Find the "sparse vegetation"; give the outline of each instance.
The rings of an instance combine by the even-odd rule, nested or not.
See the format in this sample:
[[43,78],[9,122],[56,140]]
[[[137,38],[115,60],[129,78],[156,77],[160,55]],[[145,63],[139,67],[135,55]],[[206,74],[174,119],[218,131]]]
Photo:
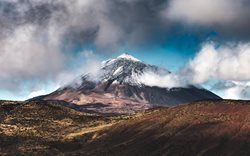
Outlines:
[[[17,153],[24,154],[36,152],[40,152],[49,151],[53,153],[53,149],[54,145],[58,145],[66,143],[68,140],[72,140],[76,137],[102,129],[120,121],[123,120],[123,116],[109,118],[102,116],[80,112],[60,105],[60,102],[36,101],[26,102],[0,101],[0,140],[1,138],[0,149],[1,155],[5,153],[8,154],[12,154]],[[88,140],[88,136],[87,134],[85,140]],[[55,153],[60,153],[59,151]]]
[[156,108],[126,116],[118,116],[108,117],[80,112],[60,105],[60,102],[53,101],[38,101],[24,102],[0,101],[0,155],[101,155],[186,155],[250,155],[250,103],[245,101],[202,101],[172,108]]

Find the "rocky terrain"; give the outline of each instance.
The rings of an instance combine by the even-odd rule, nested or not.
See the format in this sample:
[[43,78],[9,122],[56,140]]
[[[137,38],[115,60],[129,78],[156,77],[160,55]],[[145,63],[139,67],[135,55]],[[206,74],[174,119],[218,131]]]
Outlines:
[[22,102],[0,101],[0,155],[101,155],[167,155],[188,156],[199,155],[203,156],[226,155],[244,156],[250,155],[250,102],[246,101],[211,100],[195,102],[180,106],[168,108],[164,107],[151,109],[126,116],[107,117],[80,112],[63,106],[59,101],[42,101]]
[[78,142],[74,142],[67,144],[67,140],[71,140],[76,137],[84,135],[83,142],[92,137],[89,133],[108,127],[122,119],[122,117],[110,118],[89,114],[81,112],[62,106],[61,102],[40,101],[24,102],[4,101],[0,101],[0,155],[25,155],[29,154],[34,155],[52,155],[74,150],[79,148]]

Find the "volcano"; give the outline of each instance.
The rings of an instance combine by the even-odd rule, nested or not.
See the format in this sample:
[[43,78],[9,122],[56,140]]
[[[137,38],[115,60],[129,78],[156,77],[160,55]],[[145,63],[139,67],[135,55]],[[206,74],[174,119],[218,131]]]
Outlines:
[[115,59],[111,59],[103,62],[97,74],[92,74],[88,73],[84,74],[74,81],[50,94],[34,98],[41,100],[56,100],[65,101],[65,105],[69,106],[82,111],[106,114],[125,114],[160,106],[166,106],[170,107],[190,102],[202,100],[220,99],[220,97],[205,89],[198,87],[192,86],[172,88],[163,88],[155,86],[149,86],[141,81],[141,77],[147,72],[153,73],[159,75],[164,75],[171,74],[171,72],[163,68],[153,65],[149,65],[130,55],[125,53]]

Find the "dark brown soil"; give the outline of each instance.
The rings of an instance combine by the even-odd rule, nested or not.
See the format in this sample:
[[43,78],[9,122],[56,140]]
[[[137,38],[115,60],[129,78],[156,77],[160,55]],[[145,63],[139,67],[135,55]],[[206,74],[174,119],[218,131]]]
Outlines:
[[216,156],[222,155],[239,156],[250,155],[250,102],[244,101],[234,101],[220,100],[218,101],[202,101],[172,108],[157,108],[125,117],[105,117],[88,114],[75,111],[57,104],[44,102],[38,103],[34,102],[30,103],[14,102],[0,102],[0,155],[101,155],[116,155],[120,156],[135,155],[152,155],[159,156],[163,155],[172,156]]
[[128,155],[153,155],[157,156],[162,155],[192,156],[199,155],[210,156],[223,155],[232,155],[239,156],[250,155],[250,102],[238,101],[206,101],[202,102],[198,102],[174,108],[161,108],[152,110],[147,114],[141,117],[127,121],[125,121],[99,133],[100,138],[87,145],[83,150],[92,149],[88,151],[90,155]]

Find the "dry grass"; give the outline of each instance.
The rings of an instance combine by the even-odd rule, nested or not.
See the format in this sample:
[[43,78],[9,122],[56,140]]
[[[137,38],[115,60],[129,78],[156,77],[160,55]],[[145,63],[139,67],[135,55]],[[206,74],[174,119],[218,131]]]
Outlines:
[[60,102],[24,102],[0,101],[0,155],[101,155],[163,155],[197,155],[250,155],[250,103],[243,101],[202,101],[172,108],[156,108],[126,116],[107,117],[79,112],[60,105]]

